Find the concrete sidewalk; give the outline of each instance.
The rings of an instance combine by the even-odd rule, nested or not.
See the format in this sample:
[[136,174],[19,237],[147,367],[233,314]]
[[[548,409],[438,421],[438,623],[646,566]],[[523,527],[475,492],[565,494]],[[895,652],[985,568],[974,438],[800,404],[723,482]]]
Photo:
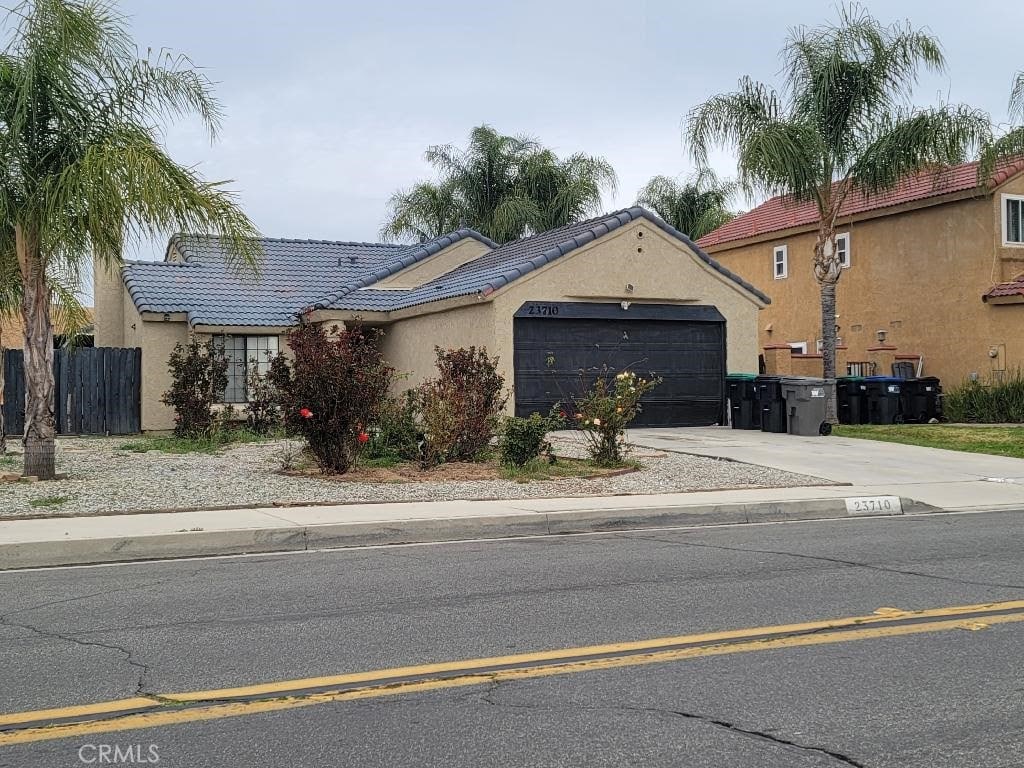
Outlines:
[[836,438],[810,438],[711,428],[632,431],[629,439],[642,446],[742,461],[825,478],[844,485],[788,488],[731,490],[634,496],[557,498],[498,501],[458,501],[308,506],[32,519],[0,520],[0,569],[339,547],[573,533],[678,526],[718,525],[848,517],[862,515],[1024,509],[1024,460],[961,453],[871,441]]
[[908,499],[888,498],[888,507],[854,509],[847,499],[879,496],[877,489],[835,486],[627,496],[497,501],[461,501],[341,505],[49,518],[0,521],[0,570],[18,568],[165,558],[318,549],[335,547],[575,533],[673,526],[692,526],[773,522],[879,514],[921,513],[935,510]]

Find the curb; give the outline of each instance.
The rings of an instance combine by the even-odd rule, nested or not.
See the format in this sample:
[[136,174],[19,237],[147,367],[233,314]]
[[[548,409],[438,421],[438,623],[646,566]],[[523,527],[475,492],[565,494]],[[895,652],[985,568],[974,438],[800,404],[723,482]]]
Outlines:
[[609,509],[458,518],[382,521],[210,531],[186,531],[142,536],[20,542],[0,544],[0,570],[229,555],[305,551],[338,548],[572,534],[672,527],[697,527],[859,517],[934,513],[942,510],[904,497],[890,511],[851,512],[848,498],[827,499],[692,506]]

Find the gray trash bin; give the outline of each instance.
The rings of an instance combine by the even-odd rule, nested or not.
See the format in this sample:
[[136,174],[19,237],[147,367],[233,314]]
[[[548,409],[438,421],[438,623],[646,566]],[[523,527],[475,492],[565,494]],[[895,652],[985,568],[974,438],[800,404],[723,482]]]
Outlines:
[[786,404],[788,434],[809,436],[826,435],[831,434],[831,424],[826,422],[826,404],[830,392],[834,392],[835,381],[830,379],[807,377],[784,377],[781,381],[782,391]]

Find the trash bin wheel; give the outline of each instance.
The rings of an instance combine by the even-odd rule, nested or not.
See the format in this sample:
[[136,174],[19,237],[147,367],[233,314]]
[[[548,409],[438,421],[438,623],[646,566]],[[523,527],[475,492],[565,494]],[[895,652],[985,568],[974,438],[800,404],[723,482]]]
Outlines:
[[829,436],[832,432],[832,425],[827,422],[822,422],[819,427],[819,434],[823,436]]

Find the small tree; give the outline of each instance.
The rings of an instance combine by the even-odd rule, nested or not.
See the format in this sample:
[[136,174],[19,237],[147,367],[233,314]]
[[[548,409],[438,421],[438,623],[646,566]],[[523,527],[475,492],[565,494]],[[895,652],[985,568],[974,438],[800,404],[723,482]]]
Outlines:
[[260,372],[258,360],[251,359],[247,366],[246,383],[247,401],[244,409],[248,426],[255,434],[266,435],[281,424],[281,412],[278,393],[267,375]]
[[587,392],[576,400],[576,420],[583,433],[592,460],[600,466],[614,466],[622,462],[622,454],[625,443],[625,430],[642,409],[640,403],[641,397],[662,382],[660,378],[646,380],[629,371],[623,371],[610,381],[606,375],[599,376]]
[[160,399],[175,410],[175,423],[174,432],[176,436],[194,439],[211,436],[216,421],[213,411],[213,404],[221,400],[228,383],[227,373],[228,361],[212,339],[202,344],[194,337],[187,345],[176,344],[168,362],[172,380],[171,388]]
[[369,441],[368,426],[376,421],[393,380],[394,370],[384,362],[378,343],[382,332],[355,324],[342,330],[332,327],[330,335],[322,326],[302,325],[288,333],[288,343],[294,358],[290,365],[282,354],[273,361],[268,375],[269,383],[276,388],[286,424],[290,431],[304,436],[323,473],[344,473],[350,469],[361,447]]
[[474,347],[444,350],[435,346],[439,376],[420,385],[422,425],[426,440],[425,462],[431,464],[453,461],[473,461],[487,447],[497,431],[499,416],[508,398],[504,390],[504,378],[497,372],[498,358],[489,358],[486,349]]

